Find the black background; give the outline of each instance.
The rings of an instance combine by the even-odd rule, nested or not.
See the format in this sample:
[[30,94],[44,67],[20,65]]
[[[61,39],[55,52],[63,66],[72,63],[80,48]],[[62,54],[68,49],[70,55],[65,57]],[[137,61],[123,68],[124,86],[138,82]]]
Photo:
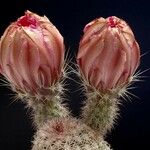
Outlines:
[[[141,59],[141,64],[139,69],[143,71],[146,69],[150,68],[150,52],[149,54],[150,46],[150,10],[148,1],[117,0],[119,1],[111,0],[79,0],[66,1],[62,0],[24,0],[16,1],[18,0],[9,1],[7,0],[0,3],[0,34],[2,34],[8,25],[19,17],[23,15],[25,10],[29,10],[37,13],[40,15],[46,15],[57,28],[58,28],[65,39],[66,49],[70,49],[70,56],[75,56],[78,48],[78,44],[82,34],[83,27],[90,21],[100,16],[105,17],[112,16],[114,15],[126,20],[133,30],[141,48],[141,53],[145,55]],[[150,93],[150,84],[149,71],[142,74],[146,76],[145,81],[136,83],[137,89],[130,91],[139,98],[132,97],[132,101],[122,101],[123,105],[120,106],[120,116],[117,124],[110,134],[108,134],[106,139],[112,146],[116,150],[149,150],[150,148],[149,144],[150,136],[150,99],[149,101]],[[25,105],[20,102],[21,101],[15,102],[11,99],[12,92],[5,87],[0,87],[0,150],[28,150],[30,149],[32,137],[35,131],[33,129],[30,117],[30,110],[25,109]],[[72,81],[68,81],[69,85],[67,87],[69,90],[68,99],[70,99],[69,106],[74,116],[79,116],[80,112],[81,101],[83,97],[80,91],[75,91],[78,89],[78,85]]]

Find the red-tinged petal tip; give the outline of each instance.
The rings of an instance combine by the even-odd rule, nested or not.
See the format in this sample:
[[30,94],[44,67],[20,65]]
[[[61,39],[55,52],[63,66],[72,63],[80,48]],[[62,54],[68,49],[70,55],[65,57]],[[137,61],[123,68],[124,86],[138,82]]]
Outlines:
[[117,22],[116,18],[112,16],[108,18],[108,23],[107,21],[108,25],[109,26],[112,28],[116,27],[118,23]]
[[17,24],[18,26],[29,27],[35,28],[37,25],[37,21],[35,17],[30,14],[31,13],[26,12],[26,14],[18,19],[17,22]]

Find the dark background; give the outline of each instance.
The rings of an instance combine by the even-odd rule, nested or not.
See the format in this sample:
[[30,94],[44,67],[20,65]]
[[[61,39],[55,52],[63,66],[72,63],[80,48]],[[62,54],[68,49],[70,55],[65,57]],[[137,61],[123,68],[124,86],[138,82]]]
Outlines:
[[[133,30],[141,48],[141,53],[147,55],[143,55],[139,69],[143,71],[150,68],[150,52],[149,54],[150,46],[150,10],[148,1],[120,0],[117,1],[113,0],[74,0],[70,1],[58,0],[24,0],[16,1],[18,0],[9,1],[7,0],[0,3],[0,34],[2,34],[8,25],[19,17],[23,15],[25,10],[29,10],[37,13],[40,15],[46,15],[60,31],[63,36],[65,37],[66,49],[70,49],[70,56],[74,56],[76,53],[78,48],[78,44],[82,34],[83,27],[90,21],[100,16],[105,17],[114,15],[126,20]],[[146,77],[144,82],[140,82],[136,83],[137,89],[130,91],[139,98],[132,97],[132,101],[122,101],[123,105],[120,106],[120,116],[117,124],[111,133],[106,138],[115,150],[146,150],[150,149],[149,143],[150,137],[150,99],[149,101],[150,93],[149,85],[150,85],[149,71],[142,74]],[[0,150],[30,150],[32,137],[35,131],[33,129],[30,117],[30,110],[25,109],[25,105],[20,102],[12,102],[12,92],[5,87],[0,87]],[[70,99],[69,105],[74,116],[79,116],[80,112],[81,100],[83,97],[79,90],[76,92],[78,85],[72,81],[68,81],[69,94],[67,98]]]

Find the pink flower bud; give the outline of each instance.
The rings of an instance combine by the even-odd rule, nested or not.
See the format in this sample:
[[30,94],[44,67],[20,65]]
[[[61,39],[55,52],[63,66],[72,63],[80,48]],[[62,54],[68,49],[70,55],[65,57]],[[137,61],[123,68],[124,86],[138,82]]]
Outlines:
[[37,15],[31,12],[27,11],[24,16],[20,17],[17,21],[11,24],[8,27],[1,38],[0,47],[0,69],[2,74],[9,80],[13,87],[18,90],[24,92],[28,92],[32,94],[40,93],[40,92],[56,83],[61,75],[62,68],[64,61],[64,47],[63,38],[57,29],[45,16],[43,17]]
[[80,42],[79,51],[77,57],[77,61],[82,75],[89,84],[100,90],[105,91],[116,88],[128,83],[130,78],[135,72],[139,64],[140,58],[140,50],[137,42],[136,41],[133,33],[129,26],[126,23],[126,22],[114,16],[105,19],[103,18],[96,19],[86,25],[84,29],[84,33],[83,37]]

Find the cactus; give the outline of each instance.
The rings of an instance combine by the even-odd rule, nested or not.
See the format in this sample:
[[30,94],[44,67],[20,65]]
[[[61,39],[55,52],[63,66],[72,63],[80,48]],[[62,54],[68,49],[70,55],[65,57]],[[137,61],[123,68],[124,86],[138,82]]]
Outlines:
[[40,127],[44,122],[55,117],[62,116],[67,116],[69,113],[62,103],[62,99],[63,87],[63,81],[65,73],[64,66],[64,45],[63,38],[57,29],[45,16],[43,17],[29,11],[26,11],[25,15],[19,18],[17,21],[10,24],[5,31],[1,39],[0,57],[0,73],[11,83],[9,83],[13,91],[17,93],[18,98],[22,99],[22,101],[27,103],[27,106],[32,108],[34,113],[32,116],[35,127]]
[[43,125],[43,124],[49,120],[50,120],[56,117],[65,117],[69,116],[69,111],[67,107],[63,102],[63,98],[62,96],[64,93],[63,87],[60,85],[64,83],[59,82],[53,86],[49,88],[49,95],[45,96],[42,96],[42,95],[37,98],[37,97],[28,96],[20,99],[25,100],[27,107],[32,108],[33,112],[33,114],[31,115],[34,125],[34,126],[39,127]]
[[0,43],[0,73],[7,79],[12,90],[17,93],[17,97],[27,104],[27,107],[33,108],[33,114],[32,116],[34,124],[37,128],[37,131],[34,137],[32,150],[111,150],[110,146],[104,139],[107,131],[110,131],[118,115],[119,108],[118,106],[120,102],[119,98],[127,93],[127,88],[135,79],[134,75],[140,61],[140,50],[132,31],[125,21],[114,16],[106,18],[98,18],[87,24],[84,29],[84,35],[80,42],[77,58],[77,63],[79,68],[77,73],[81,79],[87,99],[82,109],[82,117],[78,119],[72,118],[67,107],[63,102],[64,90],[63,83],[65,75],[66,66],[64,67],[65,62],[64,57],[64,47],[63,38],[57,29],[45,16],[41,17],[31,12],[27,11],[24,16],[20,17],[16,22],[10,24],[1,38]]
[[119,115],[119,106],[121,103],[122,99],[126,99],[125,98],[129,92],[127,91],[129,86],[135,81],[137,77],[135,76],[128,82],[131,84],[127,84],[127,85],[114,90],[112,90],[106,93],[102,93],[97,90],[93,87],[89,85],[87,85],[87,82],[83,80],[81,76],[80,77],[82,81],[82,84],[84,88],[86,99],[83,106],[82,111],[81,117],[83,122],[87,124],[89,126],[94,130],[104,136],[105,136],[108,131],[110,132],[116,122],[117,119]]
[[83,87],[86,89],[85,92],[87,99],[84,105],[83,110],[82,116],[83,122],[89,126],[94,130],[101,133],[101,135],[105,136],[107,132],[111,130],[118,115],[118,111],[119,109],[118,105],[120,102],[119,98],[124,96],[127,92],[127,87],[131,84],[134,79],[134,74],[136,70],[139,65],[140,59],[140,50],[132,31],[125,21],[114,16],[105,19],[101,17],[101,18],[96,19],[86,25],[84,29],[84,34],[80,42],[79,49],[77,57],[77,61],[80,73],[78,73],[82,81]]
[[104,135],[108,132],[106,131],[110,131],[114,123],[117,118],[118,114],[118,109],[119,111],[118,105],[119,101],[116,95],[114,94],[101,94],[96,91],[93,89],[91,90],[87,90],[87,94],[86,95],[87,99],[85,103],[85,105],[82,109],[82,116],[83,122],[84,122],[93,129],[102,134],[100,135]]
[[32,150],[111,150],[111,149],[108,143],[102,139],[102,137],[96,135],[94,131],[86,125],[80,122],[78,121],[80,120],[69,118],[56,118],[50,121],[49,121],[39,129],[35,136],[35,140],[33,142],[33,146]]

